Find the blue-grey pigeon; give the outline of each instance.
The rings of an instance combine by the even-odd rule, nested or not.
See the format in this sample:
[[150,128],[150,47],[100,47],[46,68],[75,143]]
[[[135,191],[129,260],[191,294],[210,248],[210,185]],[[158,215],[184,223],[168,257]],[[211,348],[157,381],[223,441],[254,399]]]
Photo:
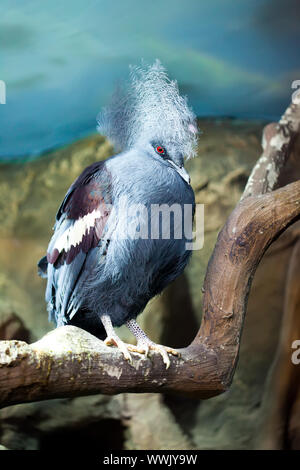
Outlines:
[[[184,168],[184,158],[194,155],[197,141],[196,119],[185,98],[180,96],[176,82],[170,80],[160,62],[156,61],[152,66],[143,64],[139,67],[132,67],[129,84],[125,90],[119,90],[109,106],[98,116],[98,130],[109,138],[121,152],[103,161],[97,162],[86,168],[70,187],[57,213],[54,232],[48,247],[47,254],[38,264],[40,276],[47,277],[46,299],[50,319],[58,326],[69,324],[81,327],[99,338],[104,339],[106,344],[117,346],[126,358],[131,361],[130,351],[148,355],[149,348],[160,353],[167,368],[170,363],[168,353],[177,354],[177,350],[153,343],[136,322],[137,315],[142,312],[149,300],[159,293],[172,281],[182,273],[190,257],[191,249],[186,243],[191,241],[190,233],[185,233],[183,208],[195,208],[194,195],[188,174]],[[125,324],[137,339],[137,346],[124,344],[113,329]],[[164,216],[169,216],[169,234],[163,233]],[[164,214],[163,208],[182,209],[182,213],[167,209]]]

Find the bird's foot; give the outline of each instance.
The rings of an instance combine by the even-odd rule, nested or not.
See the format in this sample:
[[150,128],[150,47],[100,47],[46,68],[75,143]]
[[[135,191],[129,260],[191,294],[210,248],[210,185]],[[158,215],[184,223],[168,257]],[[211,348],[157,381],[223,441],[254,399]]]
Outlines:
[[149,346],[149,349],[154,351],[158,353],[162,356],[163,361],[167,369],[169,368],[170,364],[169,354],[179,357],[180,355],[181,354],[177,351],[169,347],[161,345],[155,343],[151,343]]
[[108,346],[116,346],[123,354],[125,359],[128,360],[131,365],[132,363],[132,358],[128,350],[129,349],[127,344],[126,344],[116,335],[110,335],[105,339],[104,344]]
[[139,340],[136,346],[132,345],[127,345],[128,350],[132,352],[136,352],[140,354],[144,354],[147,357],[150,349],[160,354],[166,367],[166,369],[168,369],[170,365],[170,360],[168,354],[171,354],[175,356],[180,356],[180,353],[174,349],[173,349],[169,347],[157,344],[149,340],[150,341],[144,340]]

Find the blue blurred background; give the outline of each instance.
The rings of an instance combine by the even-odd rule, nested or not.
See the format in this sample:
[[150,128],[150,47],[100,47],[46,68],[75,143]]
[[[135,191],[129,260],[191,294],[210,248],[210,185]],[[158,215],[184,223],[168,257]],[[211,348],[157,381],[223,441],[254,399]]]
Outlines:
[[291,99],[291,82],[300,78],[299,46],[300,42],[300,0],[151,0],[54,0],[41,2],[37,0],[1,0],[0,33],[0,79],[6,82],[7,90],[6,105],[0,105],[0,159],[23,155],[36,155],[48,149],[67,143],[95,131],[95,119],[99,110],[107,101],[117,82],[128,75],[128,64],[140,62],[141,57],[150,62],[159,57],[168,70],[171,77],[176,78],[183,93],[187,95],[198,116],[230,116],[249,119],[277,119]]

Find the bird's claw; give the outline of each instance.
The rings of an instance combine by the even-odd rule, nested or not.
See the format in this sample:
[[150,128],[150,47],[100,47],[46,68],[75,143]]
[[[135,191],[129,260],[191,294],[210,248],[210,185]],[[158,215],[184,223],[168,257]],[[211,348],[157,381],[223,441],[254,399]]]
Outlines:
[[156,352],[161,355],[164,363],[166,367],[166,369],[168,369],[170,365],[170,360],[168,354],[171,354],[175,356],[180,356],[179,352],[169,347],[157,344],[153,342],[148,342],[138,341],[138,343],[136,346],[132,345],[128,345],[128,349],[133,352],[137,352],[137,353],[145,355],[146,358],[149,354],[149,350],[152,350]]
[[169,368],[170,364],[169,354],[171,354],[175,356],[179,356],[180,355],[179,352],[169,347],[168,347],[154,343],[153,343],[149,345],[149,349],[155,351],[161,355],[167,370]]
[[169,347],[157,344],[151,341],[138,341],[137,345],[126,344],[117,336],[109,336],[105,339],[104,344],[108,346],[116,346],[123,354],[125,359],[129,361],[130,364],[132,364],[132,358],[129,351],[143,355],[146,357],[149,355],[149,350],[156,352],[161,355],[167,370],[169,368],[170,364],[169,354],[179,357],[180,353],[174,349]]
[[143,355],[148,356],[149,348],[149,346],[147,345],[134,345],[128,344],[127,347],[129,351]]
[[110,336],[105,339],[104,344],[107,346],[116,346],[122,353],[125,359],[131,364],[132,364],[132,358],[128,350],[128,348],[126,344],[117,336]]

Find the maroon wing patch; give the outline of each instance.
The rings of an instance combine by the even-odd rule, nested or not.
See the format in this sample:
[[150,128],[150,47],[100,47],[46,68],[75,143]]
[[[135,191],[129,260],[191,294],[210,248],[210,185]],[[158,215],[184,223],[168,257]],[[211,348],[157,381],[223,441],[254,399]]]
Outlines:
[[[65,223],[66,229],[55,240],[55,233],[53,239],[55,243],[50,243],[47,258],[48,262],[58,267],[64,263],[69,264],[73,261],[80,252],[86,253],[92,248],[98,246],[104,231],[106,223],[111,211],[111,178],[104,162],[99,162],[87,168],[77,179],[70,188],[57,214],[58,225],[57,230]],[[61,219],[63,224],[58,224]]]

